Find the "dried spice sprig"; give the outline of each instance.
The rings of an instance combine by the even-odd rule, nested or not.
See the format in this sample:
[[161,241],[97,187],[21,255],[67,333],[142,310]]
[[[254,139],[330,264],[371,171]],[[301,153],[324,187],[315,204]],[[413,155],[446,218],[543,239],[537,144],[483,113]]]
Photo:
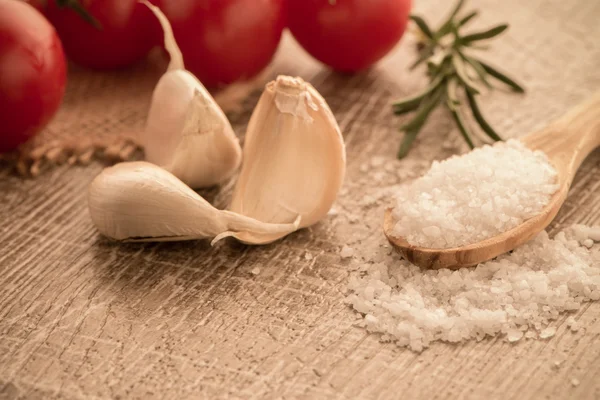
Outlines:
[[410,68],[411,70],[426,62],[429,85],[417,94],[398,101],[393,104],[394,114],[399,115],[415,111],[413,118],[399,129],[406,134],[398,152],[398,158],[403,158],[409,151],[413,142],[433,110],[440,105],[445,105],[451,114],[461,133],[470,148],[475,148],[469,130],[464,122],[464,97],[475,120],[486,134],[494,141],[502,140],[482,115],[476,97],[485,87],[492,89],[492,78],[506,85],[515,92],[524,93],[524,88],[495,67],[471,54],[472,49],[485,49],[480,43],[498,36],[508,28],[508,24],[502,24],[483,31],[461,34],[461,29],[479,14],[475,11],[459,16],[465,1],[459,0],[457,4],[447,19],[437,30],[433,30],[422,17],[414,15],[410,17],[418,28],[421,37],[417,45],[418,58]]

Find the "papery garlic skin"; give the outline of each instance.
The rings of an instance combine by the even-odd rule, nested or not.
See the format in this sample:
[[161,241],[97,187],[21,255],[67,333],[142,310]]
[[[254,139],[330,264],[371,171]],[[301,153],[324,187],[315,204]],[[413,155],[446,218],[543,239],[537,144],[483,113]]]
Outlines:
[[268,224],[228,211],[216,209],[200,196],[172,174],[156,165],[146,162],[124,162],[105,169],[93,180],[88,189],[88,205],[92,222],[103,235],[116,240],[139,241],[167,241],[215,238],[214,242],[228,236],[235,236],[236,232],[253,232],[259,234],[290,233],[298,228],[298,220],[288,224]]
[[143,1],[155,14],[163,27],[165,38],[165,46],[171,58],[168,70],[160,79],[154,91],[145,130],[140,136],[141,143],[145,150],[146,160],[169,171],[193,188],[209,187],[221,183],[233,175],[241,163],[241,149],[237,138],[227,118],[208,91],[194,75],[184,69],[183,59],[173,36],[169,22],[157,7]]
[[154,92],[146,127],[141,140],[146,152],[146,160],[166,169],[193,188],[209,187],[221,183],[235,173],[241,162],[241,149],[237,138],[227,118],[204,87],[199,83],[195,77],[185,70],[174,70],[166,73],[160,80]]
[[[346,159],[344,141],[337,123],[325,100],[311,85],[298,78],[279,76],[276,80],[267,84],[249,123],[244,146],[244,160],[229,210],[269,223],[288,223],[301,216],[300,227],[311,226],[325,217],[336,199],[344,179]],[[260,235],[248,233],[235,235],[239,240],[257,243],[267,243],[282,238],[282,234]]]

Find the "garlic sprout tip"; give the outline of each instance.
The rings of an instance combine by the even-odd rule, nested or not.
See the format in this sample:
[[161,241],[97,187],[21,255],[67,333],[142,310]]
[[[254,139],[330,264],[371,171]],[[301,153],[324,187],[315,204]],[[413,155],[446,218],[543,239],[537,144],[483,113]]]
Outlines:
[[138,0],[151,10],[158,20],[163,30],[164,36],[164,45],[171,59],[169,65],[168,70],[180,69],[184,69],[184,63],[183,56],[176,42],[172,28],[170,23],[160,8],[152,4],[146,0]]

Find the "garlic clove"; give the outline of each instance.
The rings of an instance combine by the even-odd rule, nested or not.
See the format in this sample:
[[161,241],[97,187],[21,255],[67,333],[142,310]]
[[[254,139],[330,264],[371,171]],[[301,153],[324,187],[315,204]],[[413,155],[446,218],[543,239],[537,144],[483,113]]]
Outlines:
[[183,59],[175,41],[169,22],[160,10],[147,2],[143,1],[154,13],[162,25],[165,37],[165,46],[171,58],[168,70],[160,79],[154,91],[145,129],[140,138],[141,143],[145,150],[146,160],[169,171],[193,188],[209,187],[220,183],[232,176],[241,163],[241,149],[237,138],[226,116],[210,94],[195,76],[184,69]]
[[[268,83],[250,119],[244,146],[244,161],[229,210],[269,223],[289,223],[301,216],[300,228],[312,225],[324,218],[336,199],[344,179],[346,158],[344,141],[335,118],[322,96],[308,83],[299,78],[279,76],[276,80]],[[231,235],[244,242],[267,243],[283,237],[285,233],[258,234],[254,232],[239,232]]]
[[153,164],[141,161],[120,163],[105,169],[93,180],[88,189],[88,205],[91,218],[100,233],[112,239],[132,241],[162,241],[187,240],[217,237],[213,243],[224,237],[233,236],[239,231],[252,232],[258,234],[290,233],[298,228],[299,221],[287,224],[272,224],[261,222],[245,216],[215,208],[171,173]]

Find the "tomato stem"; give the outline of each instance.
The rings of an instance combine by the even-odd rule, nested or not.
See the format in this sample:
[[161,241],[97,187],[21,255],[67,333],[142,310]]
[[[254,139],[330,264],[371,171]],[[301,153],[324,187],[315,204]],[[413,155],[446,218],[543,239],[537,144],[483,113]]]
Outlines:
[[98,20],[92,16],[78,0],[56,0],[56,3],[59,8],[69,8],[76,12],[80,17],[93,26],[97,29],[102,30],[102,26]]

